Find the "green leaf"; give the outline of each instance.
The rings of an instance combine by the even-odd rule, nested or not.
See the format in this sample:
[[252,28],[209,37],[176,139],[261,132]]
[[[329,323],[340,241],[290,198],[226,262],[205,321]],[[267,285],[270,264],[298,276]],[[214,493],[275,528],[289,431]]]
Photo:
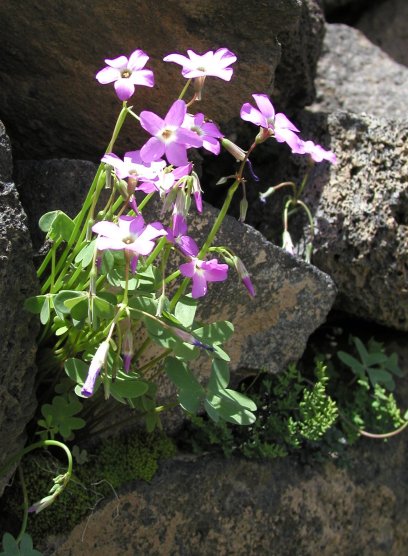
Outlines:
[[220,391],[225,390],[229,383],[230,377],[229,366],[225,361],[219,360],[214,360],[212,364],[212,372],[208,384],[208,388],[215,394]]
[[205,408],[210,407],[211,409],[209,414],[210,418],[214,412],[221,418],[226,421],[234,424],[245,425],[249,425],[255,422],[256,418],[254,414],[249,410],[243,407],[233,399],[227,397],[215,395],[211,395],[206,398]]
[[386,362],[388,358],[386,354],[384,353],[376,352],[378,353],[368,353],[365,361],[367,366],[371,367],[377,365],[381,365]]
[[75,259],[76,264],[81,263],[82,268],[85,269],[92,261],[96,247],[96,239],[95,239],[85,245],[77,255]]
[[178,321],[188,330],[193,324],[197,308],[198,302],[197,300],[192,298],[190,294],[185,296],[181,297],[175,308],[175,316]]
[[357,337],[352,336],[352,339],[354,343],[359,354],[361,360],[366,366],[368,365],[367,360],[368,356],[368,352],[361,340]]
[[388,389],[393,390],[395,387],[395,383],[391,375],[388,371],[381,369],[376,369],[368,368],[367,371],[370,380],[373,386],[379,383],[386,385]]
[[4,552],[0,554],[2,555],[9,556],[20,556],[20,551],[17,542],[13,536],[9,533],[4,533],[3,537],[2,538],[2,544]]
[[226,341],[233,335],[234,327],[232,323],[228,321],[220,321],[214,323],[208,324],[194,330],[194,334],[201,340],[206,344],[211,345],[218,343],[222,344]]
[[69,314],[70,310],[66,304],[65,306],[65,302],[70,300],[77,299],[79,301],[83,298],[86,293],[73,290],[61,290],[54,298],[54,307],[59,317],[63,319],[65,315]]
[[24,308],[28,311],[35,314],[40,314],[41,311],[45,300],[46,300],[47,296],[48,295],[38,295],[38,296],[27,298],[24,302]]
[[69,378],[73,381],[81,386],[83,385],[86,379],[89,369],[89,365],[79,359],[75,358],[71,358],[66,360],[64,366],[65,371]]
[[144,395],[148,390],[148,385],[145,381],[127,376],[124,378],[117,378],[111,385],[110,390],[112,395],[130,399],[139,397]]
[[94,306],[94,311],[100,319],[109,319],[113,318],[115,310],[115,306],[107,300],[101,296],[95,296],[93,300]]
[[167,375],[172,382],[176,385],[179,390],[178,396],[180,405],[187,411],[191,413],[196,413],[198,410],[205,393],[203,388],[192,373],[184,363],[179,360],[169,356],[166,360],[164,368]]
[[42,306],[40,314],[40,320],[41,324],[46,325],[48,322],[50,318],[50,301],[48,296],[45,296],[45,299]]
[[359,361],[349,354],[345,352],[341,351],[337,351],[337,355],[341,361],[352,369],[355,374],[361,378],[364,378],[365,374],[365,368]]
[[65,304],[68,306],[69,303],[71,307],[70,312],[72,318],[81,321],[87,320],[88,315],[89,299],[86,295],[85,298],[78,300],[67,300]]
[[71,437],[74,430],[82,429],[86,424],[84,420],[74,416],[82,410],[82,405],[78,398],[72,395],[67,398],[66,396],[55,396],[52,401],[52,404],[44,404],[41,408],[41,412],[48,424],[50,417],[52,425],[58,428],[59,432],[64,439]]
[[75,225],[72,219],[62,211],[58,210],[47,213],[40,218],[39,226],[42,231],[47,232],[48,237],[55,241],[60,238],[66,241],[69,241]]
[[228,362],[230,361],[230,358],[228,354],[219,346],[215,344],[215,345],[212,346],[214,351],[212,352],[214,353],[209,352],[209,355],[214,357],[216,356],[222,360]]
[[392,354],[387,360],[387,361],[384,366],[385,366],[387,370],[388,370],[397,376],[401,377],[404,376],[404,373],[400,368],[398,364],[398,356],[396,353],[392,353]]

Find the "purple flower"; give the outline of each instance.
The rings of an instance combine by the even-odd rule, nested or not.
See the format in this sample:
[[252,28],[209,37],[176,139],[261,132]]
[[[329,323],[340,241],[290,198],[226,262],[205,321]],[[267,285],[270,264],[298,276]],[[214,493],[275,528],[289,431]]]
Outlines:
[[124,250],[132,257],[132,272],[136,267],[139,255],[148,255],[153,249],[155,245],[153,239],[167,234],[160,223],[149,224],[145,227],[144,218],[140,215],[135,217],[127,216],[119,216],[118,224],[108,221],[102,221],[95,224],[92,229],[98,236],[96,243],[97,249],[101,251],[106,249],[117,250]]
[[192,297],[196,299],[203,296],[207,293],[207,282],[215,282],[227,280],[228,264],[219,264],[216,258],[208,261],[203,261],[197,258],[193,257],[190,262],[183,264],[179,267],[182,275],[189,278],[192,278],[193,285],[192,290]]
[[167,62],[173,62],[182,65],[182,75],[187,78],[193,78],[211,76],[215,76],[227,81],[231,79],[233,72],[232,68],[227,67],[236,61],[237,57],[226,48],[219,48],[216,52],[210,51],[202,55],[197,54],[191,50],[187,51],[189,57],[178,54],[171,54],[166,56],[163,60]]
[[178,166],[188,165],[186,150],[189,147],[202,147],[202,139],[195,133],[182,127],[183,122],[186,114],[186,103],[182,100],[176,100],[171,107],[164,119],[149,111],[142,111],[140,115],[140,120],[141,126],[153,136],[147,142],[142,148],[140,152],[141,157],[144,162],[150,162],[159,160],[164,154],[171,165]]
[[300,140],[297,134],[299,131],[293,123],[282,113],[275,113],[274,108],[267,95],[263,94],[252,94],[253,97],[258,107],[258,109],[247,103],[242,106],[240,114],[242,119],[250,122],[263,128],[262,132],[258,137],[258,142],[261,142],[273,135],[278,142],[285,142],[289,145],[293,152],[297,152],[298,144]]
[[104,340],[100,345],[94,355],[91,362],[86,380],[81,390],[81,394],[86,397],[89,397],[93,395],[96,380],[100,373],[103,366],[105,365],[109,350],[109,341]]
[[203,142],[202,147],[216,155],[218,155],[220,151],[220,143],[218,139],[225,137],[223,135],[215,124],[211,122],[205,122],[204,114],[199,113],[195,115],[186,114],[183,124],[183,127],[197,133],[202,138]]
[[325,150],[322,146],[316,144],[311,141],[307,141],[299,140],[298,148],[295,152],[299,154],[309,154],[315,162],[322,162],[323,160],[327,160],[333,164],[337,164],[337,159],[335,153],[329,150]]
[[179,248],[182,253],[188,257],[195,257],[198,253],[199,249],[195,241],[190,237],[186,235],[187,229],[187,224],[185,220],[181,215],[177,218],[173,219],[173,229],[167,231],[167,237],[168,241],[175,244]]
[[152,71],[143,69],[149,57],[141,50],[136,50],[130,55],[129,59],[124,56],[120,56],[114,59],[105,59],[106,67],[99,71],[96,75],[96,79],[102,84],[114,83],[115,90],[117,95],[121,101],[126,101],[135,93],[135,85],[141,85],[151,87],[154,85],[154,76]]

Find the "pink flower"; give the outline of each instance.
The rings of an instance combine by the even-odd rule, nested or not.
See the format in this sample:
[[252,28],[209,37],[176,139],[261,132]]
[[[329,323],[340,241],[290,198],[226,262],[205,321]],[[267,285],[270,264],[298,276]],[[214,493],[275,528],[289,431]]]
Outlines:
[[205,114],[199,113],[195,115],[186,114],[183,124],[183,127],[197,133],[202,138],[203,142],[202,147],[216,155],[218,155],[220,151],[220,143],[218,139],[225,137],[223,135],[215,124],[211,122],[205,122],[204,115]]
[[266,140],[269,136],[274,136],[278,142],[286,142],[295,153],[298,147],[299,137],[295,134],[300,132],[293,123],[282,113],[275,113],[274,108],[267,95],[263,94],[252,94],[253,97],[258,107],[258,109],[247,103],[242,106],[240,114],[242,119],[250,122],[263,128],[263,132],[258,139],[259,142]]
[[166,166],[164,159],[150,164],[144,164],[140,156],[140,151],[130,151],[125,154],[123,160],[116,155],[112,153],[104,155],[101,161],[106,163],[113,167],[118,178],[120,179],[124,179],[131,176],[136,177],[142,181],[145,180],[151,180],[157,177],[159,171]]
[[231,79],[233,72],[232,68],[227,67],[236,61],[237,57],[226,48],[219,48],[216,52],[210,51],[202,55],[197,54],[191,50],[187,51],[189,57],[178,54],[171,54],[166,56],[163,60],[167,62],[173,62],[182,65],[182,75],[187,78],[193,78],[211,76],[215,76],[227,81]]
[[116,250],[124,250],[130,253],[130,255],[137,258],[140,255],[148,255],[153,249],[155,245],[153,239],[167,234],[159,222],[145,226],[143,217],[140,215],[135,217],[127,216],[121,216],[118,220],[118,224],[108,221],[102,221],[95,224],[92,228],[93,232],[98,234],[96,245],[97,249],[102,251],[107,249]]
[[173,243],[179,248],[182,253],[188,257],[195,257],[198,253],[199,249],[195,241],[190,237],[186,235],[187,229],[187,224],[185,219],[181,216],[173,220],[173,225],[172,230],[168,230],[167,234],[167,238],[169,242]]
[[327,160],[333,164],[337,164],[337,159],[335,153],[329,150],[325,150],[322,146],[316,144],[311,141],[305,141],[299,140],[298,148],[295,152],[299,154],[309,154],[315,162],[322,162],[323,160]]
[[[177,186],[181,179],[188,176],[192,169],[192,163],[190,163],[185,166],[181,166],[170,171],[166,168],[162,168],[158,170],[156,175],[152,178],[148,178],[144,177],[140,178],[141,184],[137,189],[146,193],[151,193],[157,191],[159,192],[161,196],[165,195],[170,192],[173,188]],[[152,162],[151,166],[159,163]]]
[[154,76],[152,71],[143,69],[149,57],[141,50],[136,50],[130,55],[129,59],[123,55],[111,60],[105,58],[106,67],[99,71],[96,75],[96,79],[102,84],[114,83],[115,90],[117,95],[121,101],[126,101],[135,93],[135,85],[141,85],[151,87],[154,85]]
[[141,126],[153,136],[147,142],[142,148],[140,152],[141,157],[144,162],[150,162],[159,160],[164,154],[171,165],[178,166],[188,165],[186,150],[189,147],[202,147],[202,139],[195,133],[182,127],[183,122],[186,114],[186,103],[182,100],[176,100],[171,107],[164,119],[149,111],[142,111],[140,115],[140,120]]
[[192,297],[196,299],[203,296],[207,293],[207,282],[215,282],[227,280],[228,264],[219,264],[216,258],[208,261],[203,261],[197,258],[193,257],[190,262],[183,264],[179,267],[182,275],[189,278],[192,278],[193,285],[192,290]]

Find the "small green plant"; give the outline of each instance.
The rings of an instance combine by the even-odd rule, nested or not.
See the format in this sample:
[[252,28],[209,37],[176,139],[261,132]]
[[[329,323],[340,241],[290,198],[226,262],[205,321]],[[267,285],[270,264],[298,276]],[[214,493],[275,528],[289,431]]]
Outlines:
[[395,383],[393,375],[401,377],[403,372],[399,369],[397,354],[393,353],[390,357],[386,355],[383,344],[371,338],[368,342],[366,347],[357,336],[350,336],[349,342],[354,345],[357,357],[343,351],[338,351],[337,355],[340,360],[351,369],[358,379],[364,380],[366,377],[374,388],[377,384],[383,385],[387,390],[392,391],[395,389]]
[[2,542],[3,550],[0,554],[0,556],[42,556],[41,552],[33,548],[33,543],[32,539],[30,535],[26,533],[22,534],[21,541],[16,540],[10,533],[6,533],[3,535]]

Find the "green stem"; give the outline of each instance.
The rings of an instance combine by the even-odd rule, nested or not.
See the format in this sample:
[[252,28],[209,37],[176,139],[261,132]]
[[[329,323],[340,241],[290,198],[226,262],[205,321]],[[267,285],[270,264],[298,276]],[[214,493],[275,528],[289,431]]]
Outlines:
[[23,536],[26,530],[28,517],[28,497],[27,490],[23,470],[21,465],[19,465],[18,470],[20,482],[23,494],[23,504],[24,510],[22,523],[20,531],[16,539],[16,543],[20,543]]
[[161,238],[152,252],[146,260],[144,266],[143,264],[144,269],[148,268],[156,258],[161,251],[163,249],[167,242],[167,240],[166,236],[161,237]]
[[181,98],[182,100],[185,95],[187,91],[192,80],[191,78],[187,80],[186,84],[180,94],[178,98],[180,100]]

